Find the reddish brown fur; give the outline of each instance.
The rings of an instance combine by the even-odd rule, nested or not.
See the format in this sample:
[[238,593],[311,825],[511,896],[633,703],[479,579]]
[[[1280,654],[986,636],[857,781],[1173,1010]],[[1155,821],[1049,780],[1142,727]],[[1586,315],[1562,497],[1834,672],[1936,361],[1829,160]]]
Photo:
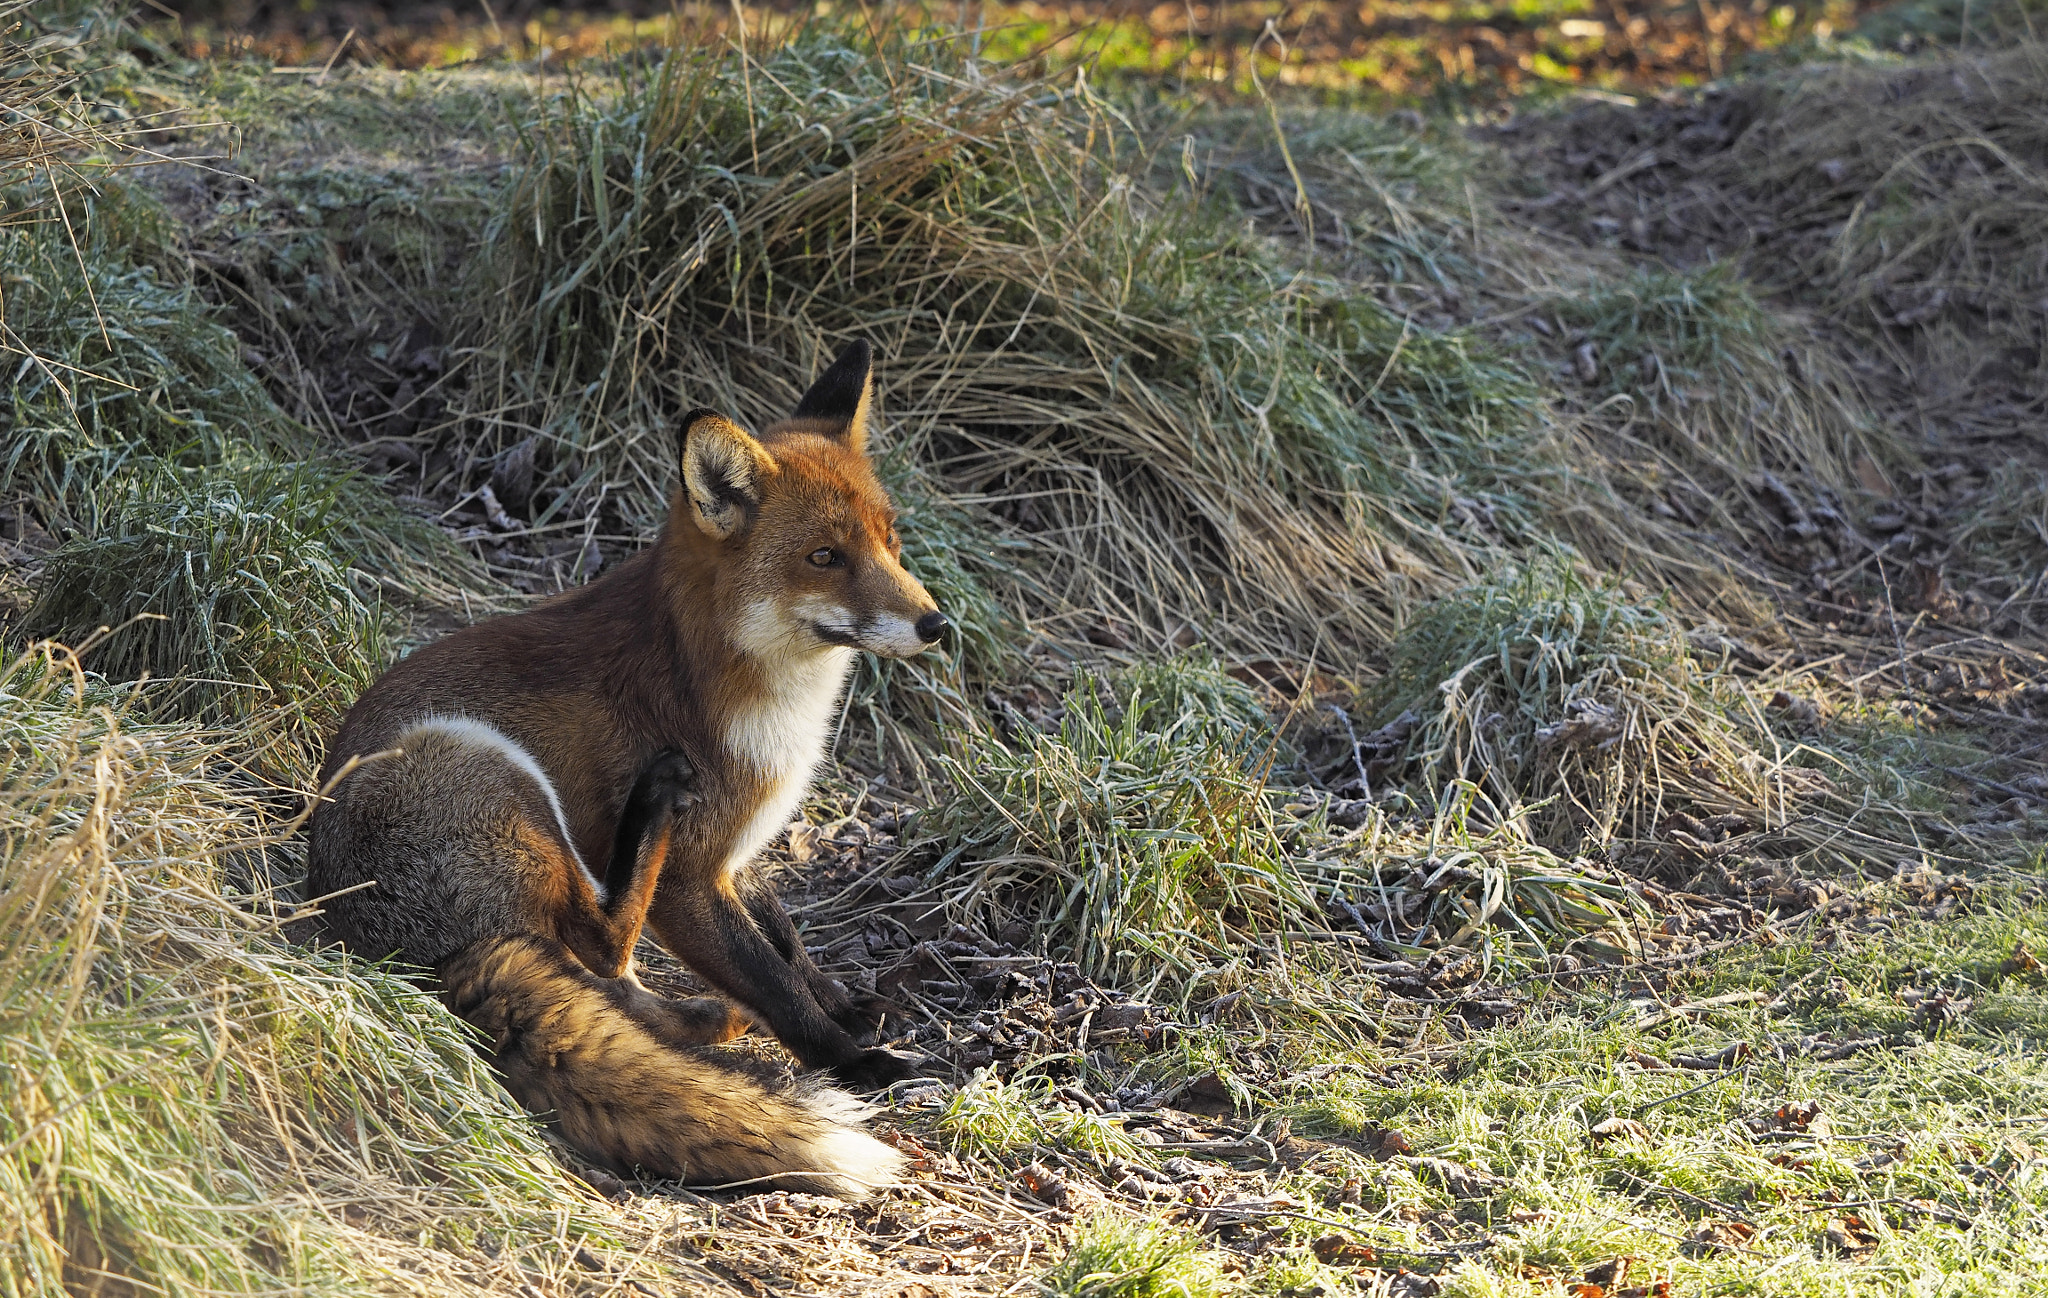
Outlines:
[[387,750],[406,725],[428,714],[449,713],[487,722],[527,749],[554,780],[580,857],[600,879],[606,876],[612,832],[636,773],[658,752],[675,748],[687,754],[703,779],[706,808],[667,867],[703,886],[724,869],[726,852],[762,795],[761,778],[722,760],[723,735],[735,712],[764,694],[764,672],[731,644],[730,632],[747,601],[823,589],[826,578],[803,557],[820,545],[858,547],[867,561],[854,575],[857,592],[872,597],[897,589],[931,600],[901,566],[894,511],[864,456],[838,442],[777,426],[760,440],[776,457],[753,527],[731,540],[715,540],[688,521],[689,504],[679,488],[656,544],[591,584],[555,597],[527,612],[468,627],[405,658],[358,701],[337,733],[320,776],[323,785],[350,757]]

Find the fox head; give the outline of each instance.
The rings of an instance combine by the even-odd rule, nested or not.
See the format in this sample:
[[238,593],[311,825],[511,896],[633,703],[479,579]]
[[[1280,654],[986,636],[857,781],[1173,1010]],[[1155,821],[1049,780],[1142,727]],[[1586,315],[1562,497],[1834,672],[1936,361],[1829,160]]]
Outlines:
[[719,581],[735,602],[731,635],[737,648],[759,660],[776,661],[837,645],[894,657],[912,656],[938,643],[949,623],[923,585],[903,567],[894,507],[873,472],[866,450],[872,396],[870,347],[864,340],[851,343],[803,396],[791,417],[766,429],[757,439],[717,412],[699,409],[684,417],[681,433],[681,489],[674,511],[719,551]]

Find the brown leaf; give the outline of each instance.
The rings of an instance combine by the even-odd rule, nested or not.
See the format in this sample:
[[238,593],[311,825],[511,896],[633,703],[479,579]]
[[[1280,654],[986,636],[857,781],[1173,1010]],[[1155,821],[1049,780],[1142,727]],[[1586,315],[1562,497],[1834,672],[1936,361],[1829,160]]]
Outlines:
[[787,832],[787,851],[792,861],[799,864],[807,863],[814,859],[819,849],[821,835],[818,828],[804,821],[799,820],[791,823]]
[[1625,1284],[1632,1266],[1640,1260],[1632,1256],[1623,1255],[1589,1267],[1584,1272],[1585,1281],[1610,1288]]
[[1721,1221],[1705,1221],[1688,1235],[1681,1249],[1686,1255],[1697,1257],[1720,1251],[1741,1249],[1755,1235],[1755,1228],[1743,1222]]
[[1066,1182],[1041,1163],[1034,1162],[1017,1171],[1016,1178],[1025,1190],[1039,1200],[1057,1208],[1067,1207],[1070,1196]]
[[1789,1102],[1780,1106],[1774,1114],[1774,1124],[1778,1130],[1797,1131],[1811,1131],[1817,1122],[1823,1124],[1824,1131],[1826,1120],[1817,1100]]
[[1854,1251],[1875,1246],[1879,1240],[1862,1219],[1854,1214],[1845,1214],[1840,1217],[1831,1217],[1825,1220],[1824,1234],[1830,1244],[1842,1251]]
[[1311,1245],[1311,1249],[1318,1261],[1328,1264],[1345,1263],[1360,1265],[1371,1265],[1377,1261],[1376,1250],[1369,1245],[1359,1243],[1339,1234],[1329,1234],[1316,1239]]
[[1649,1129],[1643,1124],[1633,1119],[1615,1116],[1607,1118],[1591,1127],[1589,1133],[1592,1139],[1597,1142],[1613,1139],[1626,1138],[1648,1141],[1651,1137]]
[[1392,1129],[1369,1127],[1358,1138],[1371,1155],[1379,1161],[1386,1161],[1401,1155],[1412,1153],[1412,1144],[1399,1132]]

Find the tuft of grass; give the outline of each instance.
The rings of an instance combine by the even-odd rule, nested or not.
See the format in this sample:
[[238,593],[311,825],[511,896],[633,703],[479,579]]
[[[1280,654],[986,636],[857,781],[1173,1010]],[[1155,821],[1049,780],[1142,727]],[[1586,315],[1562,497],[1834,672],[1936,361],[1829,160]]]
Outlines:
[[[1396,1080],[1345,1067],[1301,1091],[1303,1117],[1343,1131],[1397,1130],[1417,1154],[1497,1177],[1482,1196],[1458,1192],[1410,1160],[1350,1160],[1304,1174],[1288,1188],[1299,1197],[1326,1195],[1344,1181],[1353,1205],[1325,1201],[1315,1235],[1336,1227],[1393,1266],[1405,1250],[1437,1248],[1484,1207],[1490,1246],[1444,1279],[1447,1291],[1519,1293],[1578,1283],[1591,1267],[1632,1255],[1635,1280],[1667,1278],[1675,1292],[1892,1294],[1922,1283],[1961,1293],[2029,1292],[2048,1252],[2038,1228],[2045,1186],[2034,1132],[2048,1084],[2038,1045],[2048,1024],[2041,971],[2014,959],[2015,948],[2037,946],[2044,931],[2040,897],[2020,889],[1983,889],[1961,916],[1919,918],[1879,887],[1866,900],[1887,906],[1888,931],[1856,933],[1832,925],[1776,944],[1745,945],[1663,984],[1655,997],[1606,982],[1549,989],[1529,1016],[1447,1047],[1448,1062]],[[1643,1011],[1734,992],[1757,999],[1673,1020]],[[1306,1266],[1304,1238],[1275,1249],[1273,1262]],[[1747,1056],[1726,1066],[1698,1066],[1740,1044]],[[1917,1008],[1938,991],[1949,1009],[1933,1016]],[[1611,1117],[1640,1124],[1613,1134],[1594,1134]]]
[[222,460],[236,450],[273,453],[301,446],[302,431],[285,418],[240,358],[240,344],[182,280],[163,208],[134,188],[108,182],[95,193],[72,195],[70,219],[47,209],[0,229],[0,256],[17,274],[6,296],[6,345],[13,354],[0,424],[0,488],[34,495],[50,526],[61,526],[66,512],[140,456],[197,464]]
[[335,559],[340,501],[333,471],[318,466],[253,463],[196,469],[158,460],[101,487],[74,537],[44,558],[28,623],[77,643],[104,627],[115,628],[92,649],[94,669],[120,681],[150,677],[166,682],[155,701],[185,713],[248,727],[252,750],[278,740],[292,746],[282,769],[310,770],[326,731],[384,667],[388,653],[382,609],[361,595],[349,569]]
[[381,602],[362,593],[384,585],[430,597],[467,568],[439,532],[345,469],[310,430],[285,415],[244,361],[241,343],[194,290],[161,205],[138,189],[107,182],[96,193],[72,196],[68,220],[46,210],[0,230],[0,252],[23,276],[6,294],[6,343],[16,354],[0,416],[0,492],[61,544],[37,560],[30,627],[78,642],[102,626],[123,628],[98,646],[98,668],[121,677],[187,678],[152,697],[204,720],[255,723],[258,748],[283,739],[282,770],[307,771],[320,732],[385,663],[390,638]]
[[1472,788],[1498,816],[1533,815],[1538,838],[1567,851],[1621,837],[1647,839],[1664,815],[1682,808],[1783,819],[1787,805],[1815,791],[1781,772],[1769,777],[1754,759],[1762,735],[1740,685],[1697,661],[1668,611],[1630,596],[1615,582],[1589,579],[1561,558],[1530,562],[1438,601],[1418,616],[1391,648],[1388,669],[1372,696],[1381,721],[1412,713],[1412,783],[1426,802],[1455,780]]
[[[1186,972],[1206,958],[1228,958],[1233,944],[1263,930],[1303,926],[1321,910],[1308,881],[1299,874],[1265,783],[1280,742],[1263,718],[1246,725],[1257,706],[1210,658],[1184,658],[1144,668],[1113,681],[1079,670],[1056,731],[970,737],[965,752],[939,759],[950,794],[920,830],[939,855],[932,869],[954,910],[986,919],[1022,918],[1054,950],[1069,951],[1084,968],[1101,973]],[[1237,714],[1204,706],[1211,698],[1227,700]]]
[[1785,234],[1763,243],[1756,258],[1761,275],[1796,290],[1868,345],[1874,374],[1909,385],[1928,413],[1940,420],[2023,428],[2039,395],[2039,302],[2048,289],[2048,267],[2037,234],[2048,214],[2048,47],[2031,38],[2010,48],[1964,52],[1905,66],[1821,66],[1762,82],[1745,92],[1755,122],[1734,146],[1715,157],[1707,175],[1765,213],[1796,213]]
[[1759,471],[1798,473],[1838,487],[1852,484],[1859,459],[1900,458],[1887,452],[1845,370],[1813,337],[1760,304],[1746,281],[1725,262],[1693,271],[1645,269],[1550,300],[1554,314],[1590,348],[1596,391],[1621,400],[1630,422],[1621,433],[1679,475],[1716,470],[1693,499],[1713,502],[1728,494],[1724,485]]
[[[1529,459],[1528,379],[1469,339],[1406,324],[1373,301],[1285,264],[1223,203],[1153,156],[1156,140],[1090,94],[958,68],[944,46],[876,45],[814,29],[768,55],[746,60],[691,50],[545,101],[523,127],[524,161],[491,230],[492,278],[478,293],[503,309],[476,328],[480,371],[465,413],[486,458],[536,434],[551,489],[588,494],[606,482],[646,518],[670,476],[674,412],[708,403],[758,424],[784,415],[830,348],[857,334],[877,343],[887,411],[938,483],[973,502],[962,559],[1018,610],[1077,631],[1087,618],[1117,621],[1163,645],[1183,625],[1213,625],[1224,645],[1267,651],[1324,636],[1347,646],[1390,632],[1397,609],[1435,589],[1433,573],[1477,571],[1502,528],[1531,525],[1504,468]],[[981,568],[993,535],[1017,540],[1024,583]],[[1452,510],[1453,498],[1484,499],[1493,531]]]
[[[1291,779],[1290,750],[1253,694],[1209,658],[1188,657],[1134,665],[1108,678],[1078,671],[1054,730],[1021,729],[1009,740],[978,734],[938,761],[947,794],[912,833],[918,848],[935,856],[926,876],[945,907],[992,932],[1021,922],[1050,950],[1070,957],[1093,974],[1188,998],[1227,992],[1216,979],[1238,977],[1246,952],[1286,952],[1293,939],[1368,924],[1375,939],[1403,948],[1477,941],[1491,963],[1495,944],[1543,953],[1555,942],[1598,932],[1609,946],[1631,944],[1623,931],[1632,904],[1624,879],[1583,860],[1565,860],[1536,839],[1525,815],[1503,815],[1470,780],[1456,782],[1430,816],[1405,818],[1376,806],[1349,832],[1328,825],[1321,796],[1272,784],[1276,766]],[[1354,1003],[1330,1011],[1348,1022],[1366,1013]],[[1305,979],[1318,957],[1298,951]],[[1336,1031],[1328,1014],[1311,1017]]]
[[937,1129],[950,1138],[956,1151],[1003,1156],[1047,1147],[1087,1155],[1100,1163],[1149,1161],[1139,1146],[1126,1136],[1119,1125],[1074,1107],[1053,1104],[1054,1083],[1043,1076],[1021,1074],[1005,1080],[982,1068],[948,1096],[937,1118]]
[[1105,1215],[1081,1225],[1065,1257],[1038,1277],[1041,1292],[1061,1298],[1211,1298],[1223,1291],[1220,1273],[1205,1255],[1198,1238],[1187,1231],[1160,1223],[1134,1222]]

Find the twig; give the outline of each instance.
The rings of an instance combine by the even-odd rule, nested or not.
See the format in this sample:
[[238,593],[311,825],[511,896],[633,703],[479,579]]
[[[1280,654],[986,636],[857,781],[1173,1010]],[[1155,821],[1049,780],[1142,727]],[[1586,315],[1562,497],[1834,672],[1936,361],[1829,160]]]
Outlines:
[[1752,990],[1744,990],[1670,1007],[1641,1017],[1635,1025],[1638,1030],[1645,1030],[1679,1018],[1712,1009],[1741,1004],[1766,1002],[1769,998],[1765,992]]

